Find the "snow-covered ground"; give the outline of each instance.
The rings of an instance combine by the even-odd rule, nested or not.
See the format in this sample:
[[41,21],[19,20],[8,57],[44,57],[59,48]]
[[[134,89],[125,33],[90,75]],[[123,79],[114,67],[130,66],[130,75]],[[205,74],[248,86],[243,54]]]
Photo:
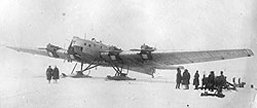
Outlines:
[[169,80],[145,78],[141,79],[139,77],[138,81],[107,81],[102,77],[98,77],[90,79],[84,78],[80,79],[66,78],[61,79],[57,84],[48,84],[44,76],[38,76],[22,78],[14,77],[8,78],[4,78],[1,75],[0,88],[0,108],[15,108],[19,107],[28,108],[45,108],[49,107],[56,108],[83,108],[87,107],[102,108],[135,108],[133,107],[142,108],[186,108],[188,104],[190,108],[236,108],[249,108],[254,98],[253,94],[255,91],[248,89],[250,88],[241,89],[237,92],[233,91],[224,91],[226,98],[208,97],[201,97],[200,94],[202,91],[192,90],[192,86],[190,90],[182,90],[174,89],[175,83]]

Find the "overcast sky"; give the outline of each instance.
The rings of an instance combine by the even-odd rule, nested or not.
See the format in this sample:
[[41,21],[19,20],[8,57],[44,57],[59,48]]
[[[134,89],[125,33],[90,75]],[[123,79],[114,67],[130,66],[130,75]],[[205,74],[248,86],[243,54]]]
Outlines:
[[[74,36],[84,37],[85,32],[88,39],[94,37],[98,40],[102,40],[105,43],[118,46],[123,49],[138,48],[144,43],[157,47],[157,49],[201,50],[212,49],[243,48],[250,48],[256,51],[256,34],[257,23],[256,2],[253,0],[241,1],[243,0],[224,1],[208,0],[199,0],[197,1],[191,0],[113,0],[60,0],[0,0],[0,43],[9,45],[34,47],[47,45],[49,43],[53,43],[60,46],[68,46],[69,40]],[[31,66],[38,67],[47,66],[49,61],[53,62],[53,60],[31,57],[27,55],[21,56],[11,51],[1,48],[3,52],[1,59],[3,60],[2,65],[7,67],[14,62],[20,67],[24,67],[24,62],[35,63]],[[245,71],[254,71],[255,57],[250,60],[245,59],[233,60],[233,63],[229,62],[220,62],[194,65],[190,68],[196,69],[200,67],[210,67],[207,69],[212,69],[216,68],[221,69]],[[11,54],[12,60],[8,59]]]

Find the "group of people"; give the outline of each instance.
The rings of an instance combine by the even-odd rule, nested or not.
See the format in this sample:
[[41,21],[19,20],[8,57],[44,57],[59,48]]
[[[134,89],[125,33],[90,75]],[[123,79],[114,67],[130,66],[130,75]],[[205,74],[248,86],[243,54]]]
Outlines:
[[54,82],[57,83],[57,81],[59,78],[59,70],[56,65],[53,70],[51,66],[49,66],[46,71],[46,76],[49,84],[50,84],[52,79],[56,81]]
[[222,93],[222,89],[228,87],[227,83],[226,76],[223,75],[223,71],[221,71],[219,76],[215,76],[214,71],[211,71],[208,77],[206,77],[204,76],[202,80],[202,86],[201,88],[205,90],[208,89],[210,91],[214,91],[215,89],[217,90],[217,94],[221,94]]
[[[225,83],[227,83],[226,78],[223,74],[223,71],[221,71],[219,76],[215,76],[214,70],[213,72],[212,70],[208,76],[207,78],[204,74],[202,80],[202,86],[200,87],[198,86],[200,85],[199,80],[199,71],[197,70],[194,75],[193,84],[196,90],[200,88],[205,90],[207,89],[208,90],[213,91],[215,89],[220,93],[222,92],[222,88],[225,88],[227,84]],[[180,89],[180,86],[181,84],[185,86],[185,90],[187,90],[189,89],[190,79],[190,74],[186,68],[183,73],[182,75],[181,73],[181,69],[179,68],[177,69],[176,82],[176,89]]]
[[182,77],[181,73],[181,69],[179,67],[177,70],[177,76],[176,83],[177,81],[176,88],[176,89],[180,89],[180,85],[183,84],[181,85],[185,85],[185,89],[189,89],[190,79],[190,74],[187,69],[184,70],[183,75]]

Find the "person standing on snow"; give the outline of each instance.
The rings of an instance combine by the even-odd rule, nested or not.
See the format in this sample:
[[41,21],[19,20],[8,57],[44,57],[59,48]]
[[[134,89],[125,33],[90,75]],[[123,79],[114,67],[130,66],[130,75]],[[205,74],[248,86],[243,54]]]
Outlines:
[[180,68],[177,68],[176,82],[176,89],[180,89],[180,85],[182,80],[181,72]]
[[208,89],[212,92],[214,90],[215,80],[215,76],[214,71],[211,71],[208,77],[208,85],[207,83]]
[[193,85],[195,85],[195,90],[197,90],[199,85],[199,75],[198,70],[197,70],[194,76]]
[[53,68],[52,70],[51,66],[49,66],[46,71],[46,75],[49,85],[51,82],[52,76]]
[[57,80],[59,79],[59,69],[57,67],[56,65],[53,71],[53,78],[57,84]]
[[183,83],[185,86],[185,90],[188,90],[189,89],[190,79],[190,74],[186,68],[185,71],[183,73],[182,80],[183,78]]

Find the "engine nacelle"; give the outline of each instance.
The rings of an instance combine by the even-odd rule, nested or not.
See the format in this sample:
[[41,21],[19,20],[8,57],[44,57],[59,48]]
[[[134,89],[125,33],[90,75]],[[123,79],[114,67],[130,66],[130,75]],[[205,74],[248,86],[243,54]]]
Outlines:
[[149,45],[144,44],[142,45],[141,46],[141,52],[142,50],[146,51],[150,51],[151,52],[156,50],[156,48],[148,46]]
[[141,49],[130,49],[130,51],[140,51],[139,55],[140,55],[143,60],[152,60],[153,59],[152,56],[152,52],[156,50],[156,48],[148,46],[149,45],[144,44],[139,48]]
[[105,52],[101,53],[101,57],[106,60],[117,61],[121,61],[122,60],[119,55],[120,53],[121,52],[113,51],[108,51],[110,52]]
[[122,51],[122,50],[114,46],[109,47],[109,50],[102,51],[101,56],[102,58],[106,60],[117,61],[121,61],[122,60],[119,55]]
[[142,59],[145,60],[152,60],[152,58],[151,51],[147,51],[141,50],[141,52],[139,53]]
[[109,58],[113,61],[118,61],[122,59],[120,58],[119,53],[115,52],[109,52],[108,54]]
[[59,55],[57,54],[57,50],[62,49],[60,47],[53,45],[49,43],[47,46],[46,51],[47,49],[47,54],[51,57],[59,58]]

